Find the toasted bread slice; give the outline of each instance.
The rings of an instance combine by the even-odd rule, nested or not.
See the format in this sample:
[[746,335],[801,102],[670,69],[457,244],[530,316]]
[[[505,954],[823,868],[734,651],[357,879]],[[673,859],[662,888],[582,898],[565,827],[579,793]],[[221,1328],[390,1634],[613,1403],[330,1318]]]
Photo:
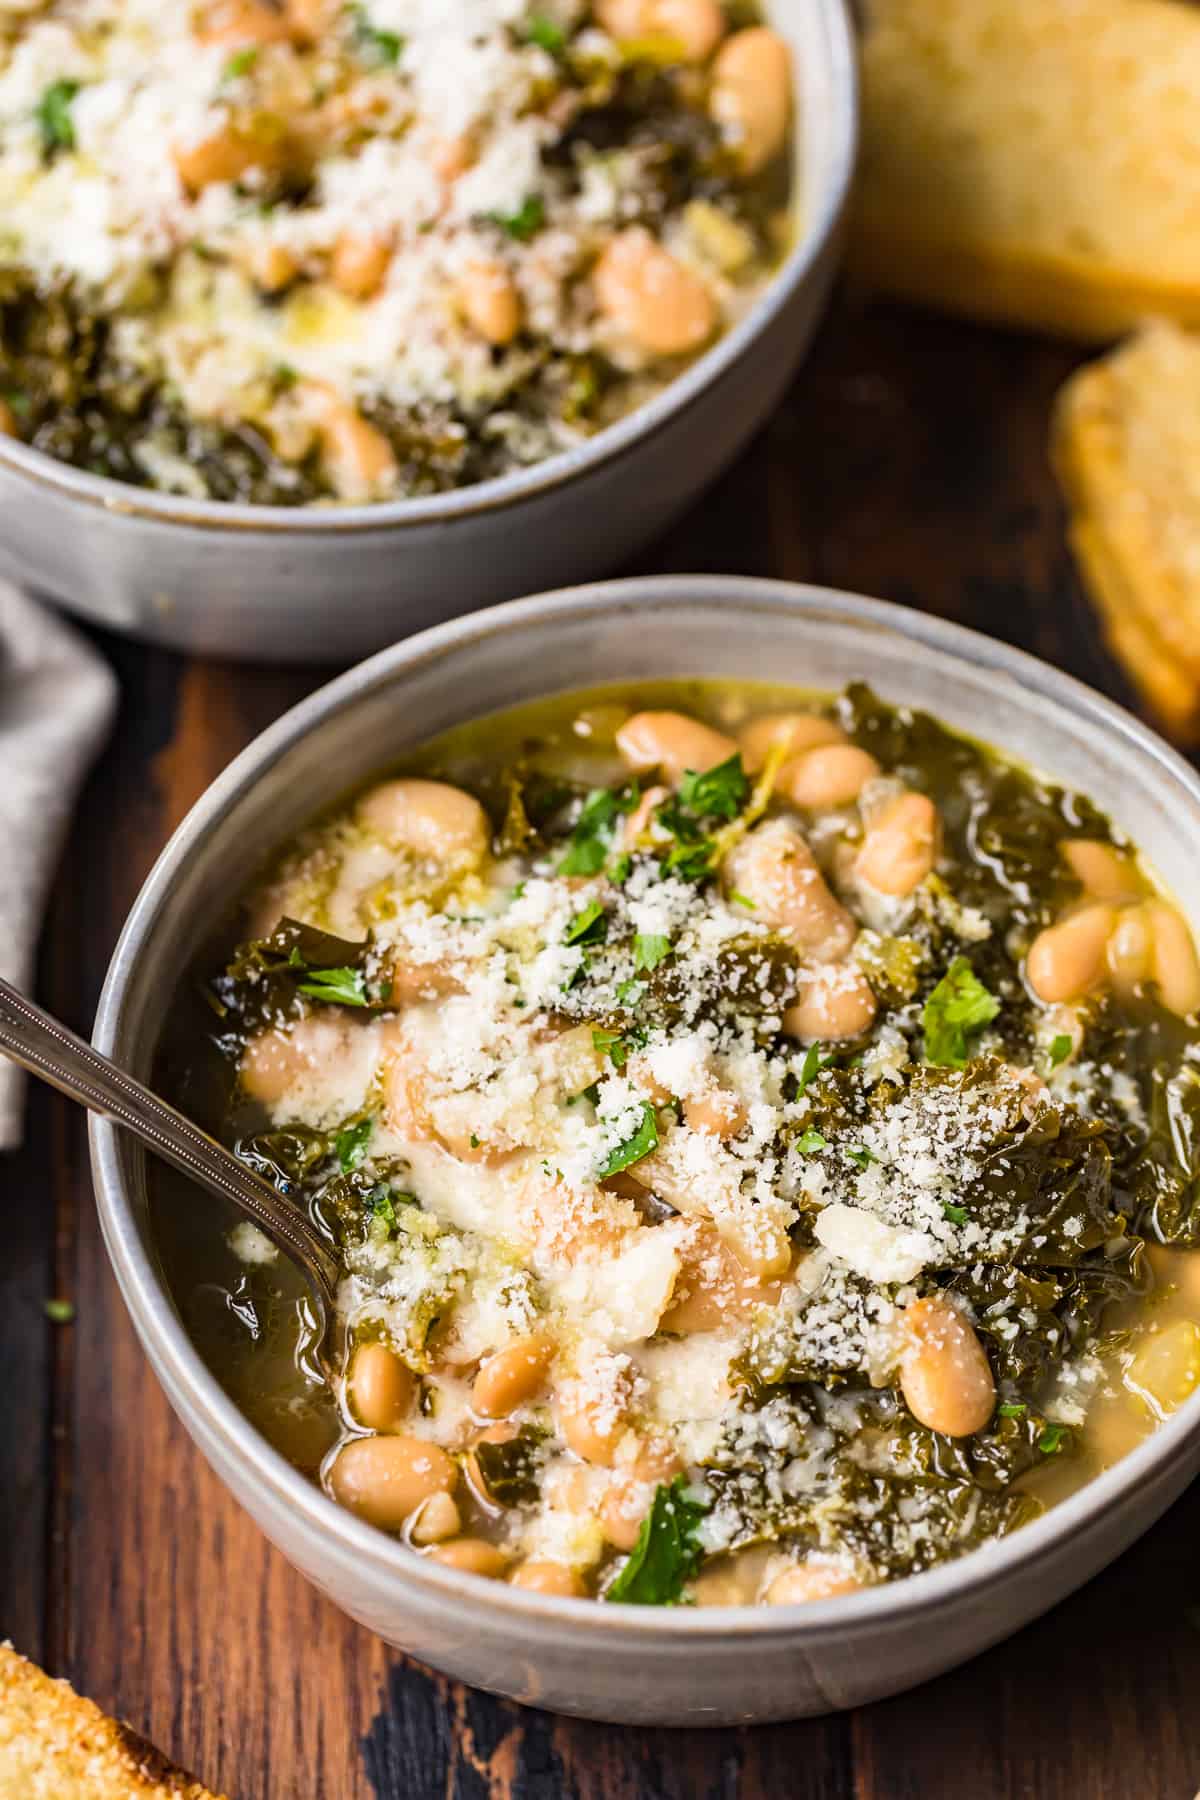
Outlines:
[[1200,339],[1167,322],[1154,322],[1108,356],[1080,370],[1064,386],[1056,404],[1052,435],[1052,458],[1071,513],[1070,537],[1087,585],[1101,613],[1110,644],[1170,733],[1182,742],[1200,742]]
[[1152,313],[1200,325],[1200,8],[1175,0],[865,0],[866,24],[862,48],[863,140],[849,246],[850,269],[880,291],[984,319],[1015,323],[1087,340],[1114,337]]
[[74,1692],[66,1681],[53,1680],[7,1645],[0,1645],[0,1800],[222,1800],[167,1762],[150,1745]]

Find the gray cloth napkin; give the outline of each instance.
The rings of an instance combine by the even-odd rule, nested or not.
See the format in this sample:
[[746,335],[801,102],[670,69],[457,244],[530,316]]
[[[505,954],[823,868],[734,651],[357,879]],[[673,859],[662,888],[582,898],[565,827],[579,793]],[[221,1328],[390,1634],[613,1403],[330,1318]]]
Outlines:
[[[112,722],[117,696],[116,682],[108,667],[77,633],[0,580],[0,976],[28,992],[42,912],[77,791]],[[20,1142],[22,1118],[22,1087],[19,1071],[0,1057],[0,1152]]]

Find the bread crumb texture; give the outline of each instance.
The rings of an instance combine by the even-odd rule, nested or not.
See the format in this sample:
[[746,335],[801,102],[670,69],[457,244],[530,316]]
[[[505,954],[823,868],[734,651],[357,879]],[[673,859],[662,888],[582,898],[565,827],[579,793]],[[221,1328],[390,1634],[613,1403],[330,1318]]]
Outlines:
[[1052,433],[1052,458],[1069,507],[1071,543],[1110,646],[1166,729],[1181,743],[1200,743],[1200,433],[1200,339],[1165,321],[1155,321],[1108,356],[1079,371],[1065,385],[1058,398]]
[[851,268],[877,290],[975,317],[1019,324],[1083,339],[1109,339],[1153,313],[1200,325],[1200,9],[1171,0],[870,0],[862,50],[863,139],[850,249]]
[[152,1746],[73,1691],[68,1682],[52,1679],[6,1644],[0,1646],[0,1800],[169,1800],[224,1800],[167,1762]]

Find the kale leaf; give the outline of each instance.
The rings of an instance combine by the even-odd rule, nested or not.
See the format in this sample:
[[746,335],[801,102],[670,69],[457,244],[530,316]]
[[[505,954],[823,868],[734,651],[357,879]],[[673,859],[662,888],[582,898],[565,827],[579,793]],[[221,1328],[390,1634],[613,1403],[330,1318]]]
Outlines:
[[[220,1008],[246,1033],[284,1023],[299,1016],[304,998],[359,1007],[372,1004],[366,985],[366,966],[372,950],[371,938],[352,942],[285,916],[267,937],[240,944],[223,973],[214,980],[211,987]],[[380,995],[377,1004],[386,1004],[386,995]]]

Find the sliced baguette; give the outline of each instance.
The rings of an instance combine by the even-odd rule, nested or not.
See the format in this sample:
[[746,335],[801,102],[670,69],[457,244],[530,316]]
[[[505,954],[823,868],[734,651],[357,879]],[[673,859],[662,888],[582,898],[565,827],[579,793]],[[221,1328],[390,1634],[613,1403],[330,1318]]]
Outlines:
[[0,1645],[0,1800],[220,1800],[211,1791],[166,1762],[150,1745],[75,1693],[65,1681],[53,1680],[7,1645]]
[[867,0],[862,48],[863,142],[849,244],[850,270],[876,290],[972,316],[1100,341],[1119,334],[1152,312],[1200,325],[1200,8],[1177,0]]
[[1111,354],[1077,372],[1059,393],[1052,426],[1051,456],[1070,511],[1070,540],[1111,646],[1170,733],[1186,744],[1200,741],[1200,339],[1167,322],[1153,322]]

